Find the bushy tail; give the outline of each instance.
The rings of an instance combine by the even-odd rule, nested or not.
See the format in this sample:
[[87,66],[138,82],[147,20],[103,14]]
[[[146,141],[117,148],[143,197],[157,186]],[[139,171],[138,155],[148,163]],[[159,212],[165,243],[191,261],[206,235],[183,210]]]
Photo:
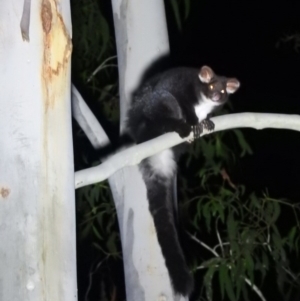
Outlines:
[[169,181],[163,177],[154,177],[150,178],[144,177],[146,184],[150,211],[153,217],[159,243],[161,247],[162,253],[165,259],[166,265],[169,273],[173,288],[176,294],[180,294],[186,296],[190,295],[193,288],[193,279],[189,271],[179,242],[174,220],[172,201],[171,194],[172,193],[171,186],[171,181]]

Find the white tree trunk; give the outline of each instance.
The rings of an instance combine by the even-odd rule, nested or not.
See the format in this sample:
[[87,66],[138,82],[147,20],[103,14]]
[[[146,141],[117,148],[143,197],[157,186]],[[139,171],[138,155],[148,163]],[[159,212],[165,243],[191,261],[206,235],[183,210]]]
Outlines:
[[0,17],[0,132],[1,141],[0,152],[0,301],[77,301],[76,266],[74,176],[70,106],[70,63],[72,47],[71,40],[71,24],[69,0],[56,1],[52,0],[34,1],[25,0],[23,9],[23,1],[3,0],[1,2]]
[[[145,186],[138,168],[134,166],[125,168],[114,174],[110,179],[110,184],[116,204],[121,234],[123,256],[125,273],[127,301],[162,300],[180,300],[174,297],[169,277],[157,238],[153,220],[149,212]],[[130,1],[112,0],[118,57],[120,93],[121,97],[121,127],[123,131],[131,94],[137,87],[144,72],[155,60],[169,52],[169,47],[164,4],[163,0],[134,0]]]

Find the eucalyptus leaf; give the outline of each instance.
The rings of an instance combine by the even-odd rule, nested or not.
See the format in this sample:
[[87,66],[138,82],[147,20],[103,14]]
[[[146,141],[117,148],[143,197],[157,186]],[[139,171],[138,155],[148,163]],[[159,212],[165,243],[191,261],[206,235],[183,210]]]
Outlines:
[[180,12],[179,7],[179,2],[176,0],[170,0],[170,1],[173,11],[177,25],[178,29],[181,30],[182,30],[181,18],[180,15],[179,10]]
[[236,301],[236,299],[233,288],[233,283],[231,282],[231,278],[229,276],[227,268],[225,271],[224,269],[224,279],[225,289],[227,293],[227,295],[231,301]]
[[242,149],[242,151],[240,155],[242,157],[248,154],[252,155],[253,153],[252,149],[246,141],[243,134],[242,134],[241,130],[237,129],[234,129],[233,132],[236,136],[239,144]]
[[228,277],[227,269],[228,269],[227,265],[224,263],[220,265],[219,270],[219,282],[221,293],[222,299],[224,299],[225,285],[226,279],[224,278]]
[[206,273],[204,277],[204,284],[206,291],[206,296],[209,301],[212,301],[213,299],[212,281],[212,279],[216,270],[216,267],[214,266],[210,266]]

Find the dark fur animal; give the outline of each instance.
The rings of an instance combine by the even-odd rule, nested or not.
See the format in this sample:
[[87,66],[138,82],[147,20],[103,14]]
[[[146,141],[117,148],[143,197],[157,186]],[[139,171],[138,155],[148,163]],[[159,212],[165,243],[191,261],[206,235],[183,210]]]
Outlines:
[[[192,131],[196,139],[206,127],[210,131],[214,128],[213,122],[208,119],[208,115],[228,100],[228,95],[236,92],[240,85],[238,79],[218,76],[208,66],[203,66],[200,70],[189,68],[176,68],[155,76],[145,83],[133,97],[132,105],[128,113],[127,128],[129,134],[136,143],[141,143],[159,136],[165,133],[175,131],[182,137],[187,137]],[[149,208],[154,220],[157,235],[175,293],[186,296],[190,294],[193,288],[193,280],[190,274],[178,239],[173,212],[172,197],[172,181],[176,172],[176,162],[182,151],[182,144],[141,161],[140,167],[147,189],[147,195],[149,202]]]

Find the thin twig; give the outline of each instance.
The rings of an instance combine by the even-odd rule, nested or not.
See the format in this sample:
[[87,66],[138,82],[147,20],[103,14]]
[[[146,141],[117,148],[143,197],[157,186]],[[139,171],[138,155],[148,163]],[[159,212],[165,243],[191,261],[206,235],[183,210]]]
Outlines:
[[[117,56],[113,56],[111,57],[110,57],[105,60],[93,71],[91,75],[87,80],[88,83],[98,72],[104,68],[106,67],[104,65],[109,61],[113,59],[117,58]],[[110,64],[112,65],[105,65],[108,66],[118,66],[114,64]]]
[[[214,250],[215,250],[220,247],[222,246],[219,244],[218,244],[214,246],[213,249]],[[229,245],[231,244],[228,242],[222,242],[223,247],[224,246]],[[224,257],[224,254],[223,255]]]
[[220,246],[222,254],[222,257],[224,257],[224,252],[223,243],[220,236],[218,229],[218,217],[216,220],[216,233]]
[[[91,289],[92,284],[92,280],[93,274],[95,274],[101,265],[106,259],[107,261],[108,256],[106,256],[103,260],[98,263],[93,271],[91,271],[90,270],[89,277],[89,284],[87,290],[85,294],[85,301],[88,301],[88,295]],[[92,270],[92,266],[91,269]]]
[[252,283],[251,282],[248,278],[244,277],[243,278],[244,280],[252,289],[260,298],[262,301],[266,301],[266,300],[260,289],[254,284]]
[[285,271],[286,273],[290,275],[293,280],[298,283],[300,282],[298,281],[300,281],[298,277],[288,269],[286,267],[282,266],[282,267]]
[[198,238],[195,237],[197,236],[190,234],[192,233],[187,232],[187,233],[190,237],[190,238],[198,243],[206,249],[210,251],[212,253],[217,257],[219,258],[220,256],[218,253],[206,244],[198,239]]

